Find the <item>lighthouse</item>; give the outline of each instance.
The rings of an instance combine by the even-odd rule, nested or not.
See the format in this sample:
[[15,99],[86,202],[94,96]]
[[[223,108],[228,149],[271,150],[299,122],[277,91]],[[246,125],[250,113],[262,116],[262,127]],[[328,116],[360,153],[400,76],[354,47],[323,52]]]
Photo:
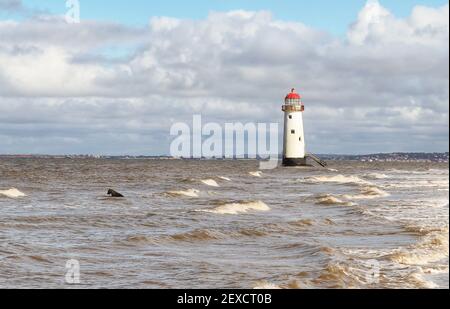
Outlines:
[[303,112],[306,110],[301,97],[293,88],[285,99],[285,103],[282,108],[284,115],[284,139],[283,162],[283,166],[307,166],[307,158],[305,140],[303,118]]

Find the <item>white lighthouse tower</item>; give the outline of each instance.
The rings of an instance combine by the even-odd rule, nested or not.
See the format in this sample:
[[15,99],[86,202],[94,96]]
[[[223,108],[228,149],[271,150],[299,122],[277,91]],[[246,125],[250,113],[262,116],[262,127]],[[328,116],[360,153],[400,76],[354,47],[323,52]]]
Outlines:
[[293,88],[285,99],[285,103],[282,108],[283,112],[285,113],[284,126],[284,140],[283,163],[284,166],[306,166],[307,164],[306,160],[307,156],[306,151],[304,130],[303,117],[303,113],[305,109],[301,96]]

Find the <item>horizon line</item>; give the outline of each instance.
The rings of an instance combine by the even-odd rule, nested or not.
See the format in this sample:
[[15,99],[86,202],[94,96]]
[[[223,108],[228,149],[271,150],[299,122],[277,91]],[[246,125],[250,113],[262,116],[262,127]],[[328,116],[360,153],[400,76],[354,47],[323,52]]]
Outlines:
[[[0,153],[0,157],[5,156],[89,156],[112,157],[167,157],[174,158],[176,157],[166,154],[159,154],[155,155],[147,154],[103,154],[81,153],[73,154],[75,153],[61,154],[56,154],[34,153],[20,153],[10,154]],[[394,151],[392,152],[385,152],[363,153],[356,154],[332,153],[317,153],[317,155],[321,155],[348,156],[359,156],[378,155],[401,154],[449,154],[449,151],[434,151],[430,152],[418,151]],[[249,156],[249,154],[240,154],[233,157]],[[196,158],[192,156],[186,158]],[[277,155],[282,156],[282,153]],[[227,157],[223,156],[222,159]],[[205,157],[202,156],[202,158],[207,158]]]

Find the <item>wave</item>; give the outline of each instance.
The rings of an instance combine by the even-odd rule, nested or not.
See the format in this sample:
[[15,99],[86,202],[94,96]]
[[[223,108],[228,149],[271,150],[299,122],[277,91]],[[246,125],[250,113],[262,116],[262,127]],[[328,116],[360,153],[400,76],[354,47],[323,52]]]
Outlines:
[[269,282],[263,281],[259,282],[258,282],[256,286],[253,288],[256,290],[278,290],[282,289],[281,287],[275,284]]
[[264,231],[251,228],[246,228],[248,229],[231,230],[224,231],[207,229],[197,229],[190,231],[169,235],[152,236],[138,235],[129,236],[125,240],[125,245],[154,244],[163,244],[169,242],[198,242],[224,239],[250,237],[250,238],[263,237],[268,235],[268,233]]
[[236,215],[242,213],[246,213],[250,211],[257,211],[264,212],[272,210],[268,205],[261,201],[250,201],[248,202],[230,203],[222,205],[210,210],[199,210],[197,211],[219,214]]
[[256,177],[262,178],[260,177],[262,177],[262,173],[261,171],[257,171],[255,172],[249,172],[249,175]]
[[51,262],[51,261],[44,257],[39,255],[31,255],[33,256],[28,256],[30,259],[37,262],[50,264]]
[[422,236],[426,236],[432,233],[444,233],[448,234],[449,232],[449,227],[447,226],[443,227],[425,226],[407,225],[406,227],[405,225],[405,230],[411,233],[413,233],[418,234]]
[[447,188],[448,190],[449,184],[449,180],[419,180],[409,179],[408,182],[402,183],[392,183],[387,185],[388,187],[399,188],[412,188],[423,187],[427,187],[434,188],[432,187]]
[[267,232],[259,230],[253,229],[242,229],[238,231],[239,236],[257,237],[261,237],[269,235],[268,234]]
[[439,287],[438,285],[431,281],[429,281],[424,278],[422,273],[418,272],[414,273],[413,273],[408,276],[407,280],[415,286],[422,289],[435,289]]
[[217,178],[227,181],[231,181],[231,179],[227,177],[221,176],[220,176]]
[[180,183],[193,184],[198,183],[198,181],[196,179],[192,178],[182,178],[178,180]]
[[200,229],[189,232],[172,235],[171,234],[170,239],[177,241],[191,242],[195,241],[195,242],[199,241],[216,240],[222,238],[224,235],[216,231],[214,231],[203,229]]
[[167,195],[174,196],[181,196],[195,198],[199,197],[200,191],[195,189],[187,189],[189,190],[181,191],[172,191],[166,192]]
[[17,198],[24,197],[27,195],[15,188],[12,188],[8,190],[0,190],[0,195],[7,196],[5,197],[12,198]]
[[315,222],[314,220],[310,219],[304,219],[300,220],[289,222],[289,224],[294,226],[303,227],[313,226]]
[[381,198],[390,196],[391,195],[387,192],[375,186],[365,186],[367,187],[363,187],[360,194],[352,195],[348,195],[350,194],[343,195],[344,198],[350,200],[355,200],[372,199]]
[[370,184],[369,182],[362,179],[356,176],[334,175],[336,176],[317,176],[306,178],[307,181],[313,183],[331,183],[350,184]]
[[126,238],[126,243],[131,243],[136,244],[147,243],[156,244],[157,242],[157,240],[155,238],[147,236],[140,235],[136,235],[134,236],[130,236]]
[[449,270],[449,266],[447,265],[439,265],[441,266],[425,267],[419,267],[421,271],[425,274],[431,275],[442,274],[448,274]]
[[201,180],[202,183],[208,186],[215,187],[220,187],[218,183],[215,180],[211,179],[204,179],[206,180]]
[[318,278],[314,279],[313,282],[322,286],[325,284],[330,288],[356,288],[365,284],[364,279],[366,271],[362,269],[357,269],[355,266],[357,265],[350,266],[345,263],[335,262],[330,262],[325,268]]
[[371,174],[367,174],[364,176],[370,179],[386,179],[391,178],[387,175],[382,173],[369,173]]
[[348,204],[348,203],[332,195],[321,195],[316,198],[317,199],[316,204],[321,205],[341,205]]
[[448,258],[449,252],[449,238],[448,229],[438,232],[430,232],[427,236],[423,237],[419,243],[412,245],[405,249],[401,249],[389,255],[388,256],[389,260],[404,265],[426,265],[430,263],[437,262]]

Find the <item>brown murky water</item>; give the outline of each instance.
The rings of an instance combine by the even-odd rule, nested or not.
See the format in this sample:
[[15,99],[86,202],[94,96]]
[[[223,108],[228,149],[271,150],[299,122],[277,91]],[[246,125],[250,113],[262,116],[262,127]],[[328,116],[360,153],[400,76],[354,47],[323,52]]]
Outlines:
[[[257,161],[170,161],[136,160],[1,159],[0,167],[0,288],[65,288],[66,260],[75,259],[80,263],[81,287],[98,288],[243,288],[266,287],[297,288],[449,288],[448,267],[449,176],[447,164],[332,162],[329,169],[296,168],[265,171],[259,176]],[[107,188],[113,188],[126,195],[122,200],[105,197]]]

